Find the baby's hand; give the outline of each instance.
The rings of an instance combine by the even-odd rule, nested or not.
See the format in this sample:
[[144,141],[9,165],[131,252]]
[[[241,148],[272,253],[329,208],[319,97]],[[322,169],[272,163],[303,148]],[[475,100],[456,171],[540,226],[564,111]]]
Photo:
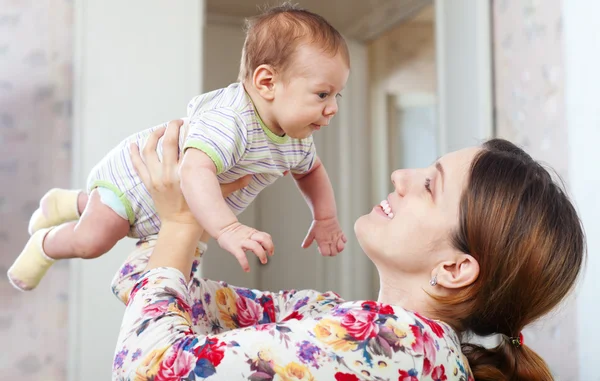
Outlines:
[[342,230],[336,217],[322,220],[313,220],[308,233],[302,244],[302,248],[307,248],[312,244],[313,240],[317,240],[318,249],[319,253],[324,256],[334,256],[343,251],[347,240]]
[[249,250],[259,257],[263,264],[267,263],[267,255],[272,256],[274,249],[272,240],[270,235],[236,222],[222,230],[217,239],[219,246],[234,255],[246,273],[250,270],[245,251]]

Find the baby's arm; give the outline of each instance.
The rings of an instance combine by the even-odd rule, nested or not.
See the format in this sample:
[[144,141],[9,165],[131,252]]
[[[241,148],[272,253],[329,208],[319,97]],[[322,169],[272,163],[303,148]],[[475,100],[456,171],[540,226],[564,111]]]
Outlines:
[[301,174],[292,174],[311,211],[314,219],[317,220],[336,218],[337,214],[336,206],[333,189],[325,168],[317,156],[312,167],[308,172]]
[[301,174],[292,174],[311,211],[313,216],[313,221],[308,234],[302,244],[302,248],[308,248],[311,244],[316,238],[320,253],[325,256],[336,255],[344,249],[346,238],[341,230],[337,217],[336,203],[332,186],[324,166],[318,157],[316,157],[312,167],[308,172]]
[[234,213],[230,210],[222,196],[218,180],[216,176],[216,166],[210,157],[203,152],[197,149],[188,149],[185,153],[180,169],[181,187],[189,207],[199,224],[213,237],[217,238],[224,232],[239,223]]
[[249,267],[245,252],[247,250],[254,252],[260,259],[263,264],[267,262],[267,254],[272,255],[272,244],[271,237],[267,234],[241,224],[227,205],[221,194],[221,190],[216,174],[216,166],[210,157],[200,150],[194,149],[188,149],[185,153],[180,169],[181,188],[190,209],[197,221],[211,236],[215,238],[221,247],[235,256],[244,270],[249,272]]

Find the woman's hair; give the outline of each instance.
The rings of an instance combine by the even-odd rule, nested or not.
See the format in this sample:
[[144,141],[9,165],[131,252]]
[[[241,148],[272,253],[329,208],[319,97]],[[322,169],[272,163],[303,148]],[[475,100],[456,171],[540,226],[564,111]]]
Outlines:
[[585,254],[584,232],[576,211],[564,191],[553,180],[549,172],[518,147],[505,140],[496,139],[486,142],[472,163],[470,179],[460,202],[458,230],[452,236],[453,244],[457,249],[474,257],[479,262],[480,272],[476,281],[449,298],[438,298],[443,313],[459,332],[487,336],[501,333],[502,343],[492,350],[473,344],[462,344],[476,381],[496,380],[553,380],[546,363],[534,352],[526,346],[513,345],[507,338],[518,337],[522,329],[557,306],[573,288],[581,270]]

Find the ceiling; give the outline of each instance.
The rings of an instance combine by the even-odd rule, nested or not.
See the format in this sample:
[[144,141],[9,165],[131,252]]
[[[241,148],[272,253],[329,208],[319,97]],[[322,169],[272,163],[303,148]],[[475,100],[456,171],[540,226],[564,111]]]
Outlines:
[[[388,29],[416,16],[419,22],[431,22],[433,18],[433,11],[432,0],[297,0],[292,2],[323,16],[336,28],[350,37],[360,40],[369,40],[376,37]],[[281,1],[271,0],[207,0],[207,13],[239,18],[251,16],[260,12],[261,7],[281,3]]]

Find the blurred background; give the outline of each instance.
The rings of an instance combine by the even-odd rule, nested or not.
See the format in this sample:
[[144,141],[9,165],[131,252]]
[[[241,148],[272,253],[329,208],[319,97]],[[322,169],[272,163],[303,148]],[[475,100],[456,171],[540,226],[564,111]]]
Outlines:
[[[543,356],[559,380],[600,380],[595,364],[600,339],[599,316],[600,185],[597,154],[599,133],[600,35],[596,28],[600,2],[587,0],[297,0],[301,5],[324,16],[347,37],[351,55],[352,72],[336,119],[316,136],[318,151],[333,181],[342,225],[348,236],[352,236],[354,220],[380,201],[391,189],[389,174],[394,168],[427,166],[440,155],[499,135],[524,147],[533,156],[556,169],[574,199],[587,232],[589,255],[586,273],[575,295],[553,314],[525,332],[525,341]],[[225,86],[236,80],[243,41],[243,18],[257,13],[265,3],[255,0],[105,1],[77,0],[0,0],[0,261],[0,380],[110,380],[112,360],[123,308],[109,290],[112,277],[134,243],[124,239],[108,256],[88,262],[72,261],[56,264],[35,292],[19,293],[11,288],[4,274],[27,240],[27,221],[45,191],[52,187],[84,187],[88,171],[108,150],[130,133],[185,115],[187,102],[196,94]],[[320,257],[314,247],[305,251],[299,247],[310,222],[310,214],[290,178],[285,178],[263,192],[241,220],[273,235],[278,251],[266,267],[254,262],[250,274],[244,274],[232,256],[211,245],[203,267],[204,276],[238,285],[273,290],[296,288],[332,289],[348,299],[376,298],[378,277],[353,238],[343,254],[333,259]]]

